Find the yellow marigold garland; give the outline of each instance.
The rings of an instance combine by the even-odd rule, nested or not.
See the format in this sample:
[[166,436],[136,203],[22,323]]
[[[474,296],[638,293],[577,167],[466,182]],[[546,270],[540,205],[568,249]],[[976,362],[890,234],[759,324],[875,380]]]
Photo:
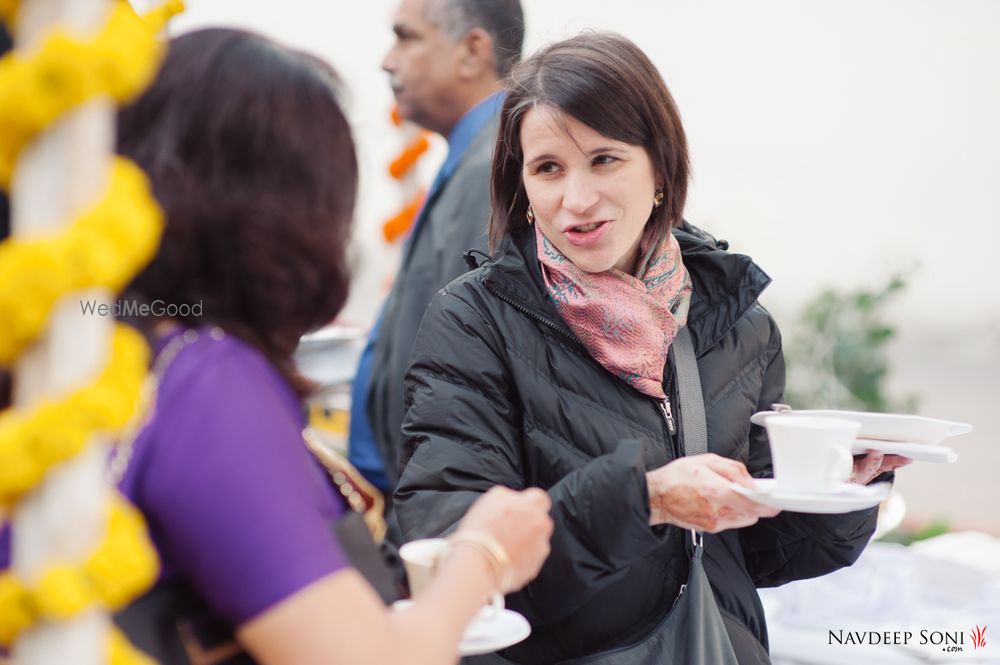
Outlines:
[[[159,6],[154,8],[143,15],[143,20],[156,32],[163,29],[170,18],[182,12],[185,8],[183,0],[167,0]],[[0,21],[6,22],[8,26],[12,25],[20,7],[20,0],[0,0]]]
[[82,215],[66,229],[53,236],[28,239],[10,238],[0,244],[0,322],[0,366],[9,365],[25,347],[44,330],[52,308],[64,294],[86,288],[103,287],[116,292],[155,255],[163,223],[162,213],[152,196],[146,176],[138,167],[123,158],[116,158],[105,196],[96,206]]
[[20,633],[39,620],[64,621],[96,604],[112,610],[120,609],[133,597],[154,582],[159,569],[156,553],[147,536],[145,524],[139,511],[118,495],[110,502],[107,526],[103,540],[96,550],[80,565],[64,563],[48,566],[33,585],[26,584],[11,572],[0,573],[0,646],[9,647]]
[[165,2],[143,14],[142,19],[153,30],[157,32],[161,30],[166,26],[170,19],[184,11],[185,5],[183,0],[166,0]]
[[[0,364],[9,364],[42,330],[57,299],[73,291],[98,286],[117,291],[154,255],[162,227],[162,214],[150,194],[147,180],[138,168],[121,159],[115,161],[105,199],[55,237],[9,240],[0,246]],[[120,102],[131,98],[151,82],[165,49],[155,35],[184,7],[182,0],[169,0],[140,20],[127,3],[118,1],[101,33],[89,40],[78,40],[58,30],[47,37],[36,54],[24,60],[15,52],[0,60],[0,187],[8,187],[19,152],[59,116],[94,96],[107,95]],[[134,415],[148,364],[148,350],[137,332],[119,325],[112,337],[110,358],[97,381],[56,402],[44,401],[27,410],[0,413],[0,512],[39,482],[49,468],[76,455],[97,432],[111,433],[123,428]],[[0,645],[7,646],[38,620],[66,620],[97,603],[111,610],[120,609],[154,582],[158,571],[157,555],[148,537],[141,514],[120,497],[111,503],[104,541],[81,565],[47,565],[33,586],[25,585],[9,572],[0,574]],[[152,660],[131,646],[121,632],[113,628],[106,637],[106,654],[111,665],[156,665]],[[0,0],[0,19],[13,26],[19,0]]]
[[91,39],[79,39],[62,30],[57,30],[48,35],[37,52],[25,57],[15,51],[7,54],[0,60],[0,134],[0,187],[8,188],[17,157],[21,150],[46,127],[66,112],[93,97],[107,95],[119,102],[128,101],[148,85],[156,73],[164,47],[156,34],[163,26],[155,23],[169,18],[173,5],[154,12],[149,20],[140,18],[126,2],[116,2],[105,27]]
[[110,358],[96,382],[78,389],[60,400],[44,400],[28,410],[7,410],[0,414],[0,505],[11,505],[41,481],[48,469],[77,455],[95,432],[115,433],[124,427],[136,413],[148,365],[149,351],[141,335],[129,327],[119,323],[112,337]]

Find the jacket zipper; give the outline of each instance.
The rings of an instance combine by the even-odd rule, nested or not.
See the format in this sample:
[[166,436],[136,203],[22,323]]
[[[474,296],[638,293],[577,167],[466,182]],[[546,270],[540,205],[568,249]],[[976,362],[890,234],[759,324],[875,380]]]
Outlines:
[[665,387],[665,399],[656,401],[659,407],[669,433],[673,438],[677,433],[677,429],[676,422],[673,415],[672,406],[670,399],[673,381],[673,372],[671,371]]
[[673,436],[677,434],[676,424],[673,417],[671,403],[669,397],[657,402],[661,411],[669,433]]
[[671,610],[678,604],[687,588],[687,584],[685,583],[681,585],[677,595],[674,600],[672,606]]
[[500,292],[492,286],[484,281],[486,288],[502,301],[534,320],[542,324],[559,333],[579,348],[586,350],[584,345],[574,336],[563,328],[523,306]]

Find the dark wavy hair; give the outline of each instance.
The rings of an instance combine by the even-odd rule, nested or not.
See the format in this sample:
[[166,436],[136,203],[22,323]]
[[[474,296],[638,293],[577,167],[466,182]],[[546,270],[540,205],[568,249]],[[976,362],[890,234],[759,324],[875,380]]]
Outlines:
[[[287,48],[259,35],[235,29],[206,29],[172,39],[160,73],[151,87],[118,115],[118,152],[136,161],[148,173],[156,197],[166,214],[167,224],[157,256],[126,290],[125,298],[179,304],[202,303],[202,317],[176,317],[184,325],[216,324],[262,351],[302,396],[311,385],[297,373],[292,356],[301,335],[331,321],[347,298],[350,276],[346,254],[357,188],[357,160],[349,126],[338,100],[340,83],[331,67],[313,56]],[[151,321],[130,321],[148,333]]]
[[521,122],[529,109],[541,105],[560,110],[605,136],[632,145],[643,146],[650,158],[657,178],[663,182],[664,202],[653,210],[647,225],[647,247],[656,247],[673,226],[681,225],[690,172],[686,138],[677,107],[663,79],[649,58],[632,42],[621,35],[605,32],[589,32],[554,44],[539,51],[516,68],[506,83],[508,92],[500,114],[491,179],[492,207],[489,225],[490,249],[494,250],[505,236],[527,225],[525,217],[528,201],[522,180],[523,156],[520,138]]

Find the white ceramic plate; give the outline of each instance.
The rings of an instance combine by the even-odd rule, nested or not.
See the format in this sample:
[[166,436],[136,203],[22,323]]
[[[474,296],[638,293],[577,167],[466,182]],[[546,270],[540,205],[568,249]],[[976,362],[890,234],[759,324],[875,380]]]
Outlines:
[[735,483],[730,486],[737,492],[756,502],[773,507],[794,512],[825,514],[839,514],[874,507],[887,497],[891,490],[891,483],[884,483],[868,486],[844,483],[833,492],[825,493],[797,492],[782,491],[776,485],[774,479],[755,479],[756,490],[751,490]]
[[314,332],[305,335],[300,338],[300,347],[309,348],[320,346],[334,345],[340,343],[345,343],[364,338],[367,332],[362,328],[357,326],[329,325]]
[[[858,434],[859,438],[916,444],[935,445],[947,438],[970,432],[973,428],[969,424],[911,415],[832,410],[792,410],[779,413],[785,415],[837,418],[858,422],[862,425]],[[750,419],[753,424],[763,426],[765,417],[780,414],[774,410],[755,413]]]
[[[522,641],[530,635],[531,627],[527,620],[520,614],[508,609],[498,610],[488,607],[482,609],[467,628],[459,645],[459,652],[463,657],[491,653]],[[401,600],[393,603],[393,610],[402,610],[412,605],[413,600]]]
[[872,440],[874,439],[857,439],[852,446],[853,454],[864,454],[869,448],[889,454],[896,454],[906,456],[914,460],[935,463],[953,463],[957,461],[958,455],[953,449],[945,446],[903,442]]
[[360,327],[327,326],[314,333],[302,337],[295,353],[295,360],[302,373],[325,388],[353,380],[358,363],[366,342],[365,332]]

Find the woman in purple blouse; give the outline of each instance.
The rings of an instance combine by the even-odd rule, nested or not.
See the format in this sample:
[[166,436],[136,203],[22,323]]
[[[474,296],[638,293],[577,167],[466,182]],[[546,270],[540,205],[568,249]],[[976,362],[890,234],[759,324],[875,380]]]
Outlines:
[[113,464],[121,476],[120,487],[145,514],[164,566],[158,588],[179,585],[234,633],[244,661],[223,653],[203,662],[316,663],[426,663],[453,661],[464,627],[491,592],[518,589],[536,574],[549,548],[548,497],[541,491],[494,490],[473,506],[459,528],[491,541],[510,557],[509,571],[500,571],[488,548],[454,546],[431,586],[408,611],[390,612],[348,559],[331,528],[347,508],[303,442],[303,398],[310,386],[297,372],[291,356],[302,334],[331,321],[348,294],[347,248],[357,184],[357,164],[350,130],[338,103],[338,81],[333,71],[320,60],[242,31],[213,28],[174,38],[162,70],[153,86],[120,115],[118,149],[146,169],[168,221],[158,256],[134,281],[124,296],[149,305],[162,316],[131,321],[149,335],[159,353],[154,368],[159,378],[155,409],[144,427]]

